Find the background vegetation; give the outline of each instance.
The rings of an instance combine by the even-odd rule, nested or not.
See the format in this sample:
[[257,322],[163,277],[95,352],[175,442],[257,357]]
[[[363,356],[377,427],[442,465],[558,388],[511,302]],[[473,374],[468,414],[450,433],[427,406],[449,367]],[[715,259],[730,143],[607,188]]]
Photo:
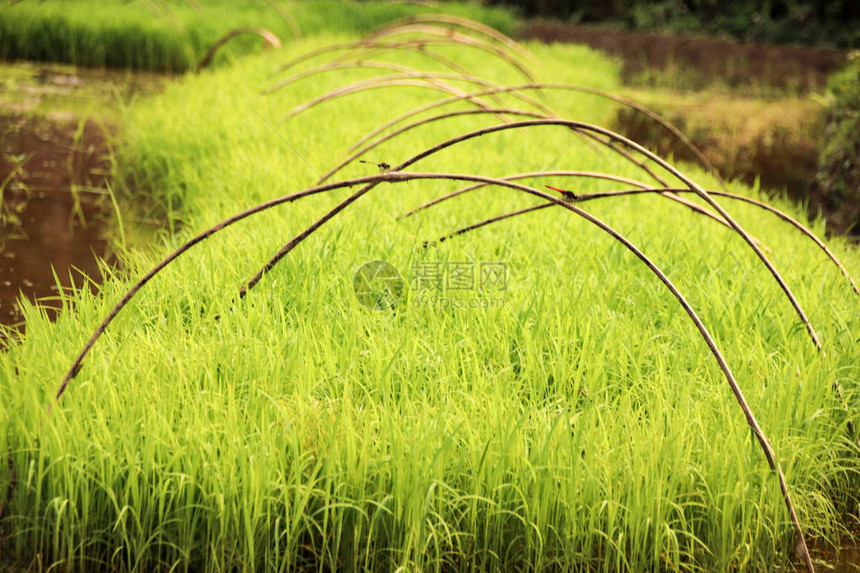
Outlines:
[[726,35],[742,41],[829,46],[844,48],[860,47],[860,4],[853,0],[751,0],[727,2],[712,0],[662,0],[654,3],[646,0],[604,2],[589,0],[485,0],[485,4],[515,6],[523,15],[559,18],[581,23],[596,23],[614,25],[631,29],[684,32],[712,35]]
[[860,232],[860,52],[853,52],[845,69],[833,77],[829,85],[828,122],[818,172],[814,198],[828,212],[837,214],[832,219],[837,231]]

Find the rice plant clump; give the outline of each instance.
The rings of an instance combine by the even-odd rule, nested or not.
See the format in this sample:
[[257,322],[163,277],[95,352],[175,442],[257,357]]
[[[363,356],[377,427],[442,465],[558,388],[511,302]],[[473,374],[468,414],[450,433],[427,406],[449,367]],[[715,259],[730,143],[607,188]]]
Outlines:
[[[860,257],[842,241],[821,242],[822,222],[805,223],[788,205],[762,201],[755,191],[722,182],[706,163],[677,166],[601,126],[619,104],[650,111],[613,95],[618,70],[582,47],[517,46],[497,33],[465,20],[429,17],[396,24],[365,38],[321,38],[182,81],[131,112],[122,166],[175,223],[159,245],[127,253],[127,270],[107,280],[99,294],[73,293],[69,310],[52,325],[30,306],[27,337],[10,345],[0,361],[3,435],[10,452],[0,480],[8,493],[2,519],[2,548],[20,564],[58,564],[71,569],[302,570],[306,569],[771,570],[796,558],[813,570],[806,543],[837,538],[856,509],[859,462],[854,414],[860,397],[855,273]],[[385,304],[366,304],[366,293],[388,293]]]

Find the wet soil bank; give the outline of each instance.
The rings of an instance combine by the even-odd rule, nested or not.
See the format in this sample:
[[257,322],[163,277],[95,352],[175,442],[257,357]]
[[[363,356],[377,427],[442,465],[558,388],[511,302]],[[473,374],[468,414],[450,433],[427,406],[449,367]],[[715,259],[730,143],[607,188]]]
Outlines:
[[115,265],[108,237],[114,207],[110,197],[111,171],[111,145],[117,133],[118,109],[138,95],[159,89],[167,80],[151,76],[51,65],[22,64],[0,64],[3,79],[0,83],[0,324],[23,331],[23,320],[18,302],[20,296],[39,303],[52,319],[61,307],[60,289],[94,288],[103,276],[99,264]]
[[546,21],[532,21],[524,24],[518,33],[521,39],[534,39],[546,42],[582,43],[620,58],[623,63],[623,78],[628,81],[650,70],[688,71],[699,77],[699,87],[705,87],[718,78],[730,86],[743,87],[755,82],[797,91],[815,91],[824,86],[828,76],[846,64],[847,52],[834,49],[818,49],[744,43],[718,38],[647,33],[586,27]]
[[[693,95],[668,90],[659,92],[662,99],[658,100],[651,94],[630,94],[632,98],[643,103],[674,124],[701,149],[725,179],[741,181],[750,186],[759,185],[762,189],[777,193],[785,192],[798,202],[808,201],[814,189],[822,139],[826,126],[821,105],[810,99],[788,97],[769,100],[728,94],[698,93]],[[613,127],[635,141],[643,143],[663,156],[692,163],[698,162],[695,155],[682,143],[663,128],[644,116],[628,109],[617,111]],[[815,211],[814,202],[810,202],[811,211]]]

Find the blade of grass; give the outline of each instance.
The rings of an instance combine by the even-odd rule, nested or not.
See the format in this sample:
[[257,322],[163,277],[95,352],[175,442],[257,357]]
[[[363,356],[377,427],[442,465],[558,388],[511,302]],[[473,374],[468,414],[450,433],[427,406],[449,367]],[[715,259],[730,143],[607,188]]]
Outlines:
[[9,505],[17,487],[17,469],[14,463],[13,452],[11,446],[7,441],[7,447],[8,453],[7,462],[10,472],[9,483],[7,487],[7,492],[2,502],[0,502],[0,523],[5,515],[5,508]]

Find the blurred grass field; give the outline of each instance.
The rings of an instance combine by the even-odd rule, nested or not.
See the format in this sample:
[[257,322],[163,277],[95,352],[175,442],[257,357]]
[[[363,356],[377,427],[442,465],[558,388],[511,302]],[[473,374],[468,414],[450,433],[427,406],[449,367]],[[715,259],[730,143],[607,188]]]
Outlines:
[[[335,0],[316,0],[312,2],[273,0],[152,0],[129,2],[114,0],[49,0],[36,2],[10,2],[0,6],[0,58],[72,63],[83,66],[99,66],[167,72],[181,72],[195,69],[212,45],[230,31],[242,27],[263,27],[274,33],[284,44],[294,41],[299,37],[331,33],[365,34],[387,22],[409,15],[435,12],[434,6],[406,2]],[[444,12],[477,20],[510,34],[516,23],[510,11],[473,4],[450,3],[445,5]],[[217,62],[230,61],[241,55],[262,51],[261,38],[252,36],[236,38],[219,52]]]

